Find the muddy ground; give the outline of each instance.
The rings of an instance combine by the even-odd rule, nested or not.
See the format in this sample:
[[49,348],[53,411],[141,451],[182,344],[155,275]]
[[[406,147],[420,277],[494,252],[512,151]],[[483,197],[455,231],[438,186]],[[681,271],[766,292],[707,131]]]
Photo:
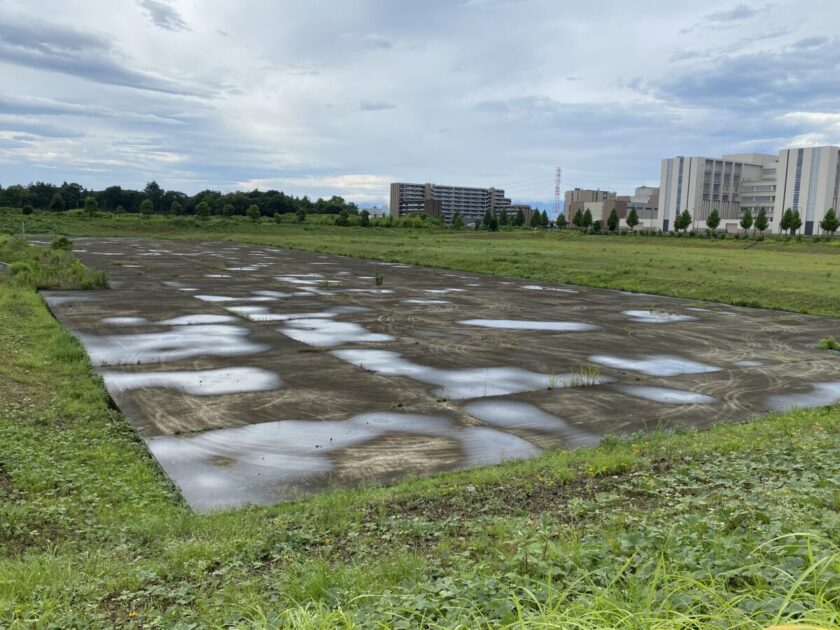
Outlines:
[[572,448],[595,443],[604,435],[682,426],[704,427],[721,420],[737,421],[788,407],[829,404],[840,399],[840,360],[816,346],[819,337],[840,336],[840,320],[606,290],[544,283],[232,243],[101,238],[75,240],[81,261],[108,271],[111,291],[43,293],[55,316],[82,340],[112,396],[193,508],[202,511],[281,501],[332,486],[391,479],[532,456],[547,448]]

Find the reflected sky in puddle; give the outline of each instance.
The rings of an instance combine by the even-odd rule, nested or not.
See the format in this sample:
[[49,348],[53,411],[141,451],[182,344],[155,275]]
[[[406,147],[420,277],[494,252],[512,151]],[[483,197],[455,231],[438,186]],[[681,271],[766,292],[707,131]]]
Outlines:
[[522,320],[492,319],[470,319],[457,321],[458,324],[489,328],[519,330],[537,330],[566,332],[589,331],[599,330],[600,327],[589,324],[576,322],[540,321]]
[[429,305],[438,305],[451,304],[451,302],[447,300],[433,299],[407,299],[400,302],[404,304]]
[[720,368],[680,357],[676,355],[648,355],[641,358],[627,358],[609,355],[592,355],[587,359],[591,362],[611,368],[634,371],[653,376],[672,376],[684,374],[693,374],[719,371]]
[[[334,356],[365,369],[382,375],[407,377],[438,387],[433,393],[437,396],[448,399],[462,399],[504,395],[544,389],[569,387],[575,385],[575,374],[564,374],[554,375],[542,374],[519,368],[502,367],[446,369],[423,366],[406,359],[396,352],[368,349],[348,349],[331,351]],[[612,380],[604,377],[594,377],[592,384],[609,382]]]
[[279,376],[275,373],[264,369],[252,367],[234,367],[197,371],[174,371],[137,373],[109,371],[101,373],[106,386],[111,395],[127,390],[150,387],[174,389],[192,395],[203,396],[231,394],[271,390],[279,388],[283,384]]
[[116,316],[114,317],[106,317],[100,320],[100,324],[115,326],[135,326],[144,325],[148,323],[147,319],[143,317],[138,317],[124,316],[122,317]]
[[467,413],[485,423],[501,429],[520,429],[533,430],[555,434],[561,437],[566,445],[571,448],[590,446],[599,442],[600,437],[577,427],[563,419],[551,414],[532,404],[515,401],[493,400],[484,400],[467,403],[464,408]]
[[783,411],[794,408],[807,408],[821,406],[831,405],[840,401],[840,382],[826,382],[822,383],[813,383],[811,392],[804,393],[775,395],[767,398],[764,405],[769,409],[775,411]]
[[631,318],[632,320],[645,323],[666,323],[698,320],[695,316],[674,314],[662,311],[648,310],[626,310],[621,313]]
[[160,325],[170,325],[174,326],[187,325],[216,324],[223,324],[237,321],[236,317],[224,315],[212,314],[194,314],[190,315],[186,315],[164,320],[157,322]]
[[351,343],[373,343],[393,341],[394,337],[384,334],[372,333],[359,324],[351,322],[339,322],[321,317],[322,318],[299,319],[290,319],[285,327],[279,330],[285,335],[299,342],[318,347],[329,347]]
[[702,394],[689,391],[655,386],[631,385],[617,385],[613,388],[624,394],[643,399],[666,404],[686,405],[687,404],[714,404],[719,402],[716,398]]
[[390,433],[451,437],[458,440],[464,456],[463,466],[492,464],[507,460],[534,456],[540,452],[539,448],[524,439],[487,427],[459,428],[450,418],[424,415],[376,412],[357,415],[342,421],[284,420],[209,431],[183,436],[159,436],[148,439],[149,449],[181,490],[185,498],[195,510],[203,512],[246,505],[271,503],[284,498],[285,487],[303,483],[309,478],[331,472],[335,468],[330,454],[342,449],[363,444]]
[[253,342],[246,338],[250,332],[245,328],[229,325],[195,325],[191,326],[178,326],[167,332],[114,335],[79,334],[79,338],[87,350],[93,365],[97,366],[112,365],[125,365],[174,361],[199,356],[239,356],[257,353],[269,349],[266,345]]

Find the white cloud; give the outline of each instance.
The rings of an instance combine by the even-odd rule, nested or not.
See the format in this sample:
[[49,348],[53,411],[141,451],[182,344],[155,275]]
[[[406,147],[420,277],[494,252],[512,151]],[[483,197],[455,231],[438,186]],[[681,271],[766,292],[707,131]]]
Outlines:
[[[564,166],[564,186],[602,186],[628,193],[635,183],[656,182],[660,158],[678,154],[721,154],[749,144],[755,150],[773,150],[788,139],[838,138],[836,121],[813,112],[832,112],[840,97],[837,80],[817,80],[836,59],[836,0],[778,1],[774,4],[713,0],[699,7],[659,0],[566,3],[561,11],[552,0],[502,0],[302,3],[289,0],[246,0],[236,3],[208,3],[197,0],[140,0],[133,11],[104,0],[70,4],[60,0],[0,2],[0,72],[16,80],[5,82],[0,99],[0,183],[74,179],[88,186],[141,186],[153,177],[165,187],[187,190],[273,187],[311,196],[339,194],[355,200],[384,200],[390,180],[502,186],[518,199],[552,200],[554,167]],[[737,31],[707,27],[679,33],[699,21],[737,26]],[[774,76],[775,59],[784,65]]]

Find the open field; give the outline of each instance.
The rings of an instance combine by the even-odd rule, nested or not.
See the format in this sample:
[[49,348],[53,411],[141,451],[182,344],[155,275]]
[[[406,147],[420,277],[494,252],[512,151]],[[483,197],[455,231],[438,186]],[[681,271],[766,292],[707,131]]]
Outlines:
[[[105,392],[80,345],[52,318],[32,288],[0,282],[0,444],[0,618],[5,626],[174,626],[305,627],[370,626],[643,628],[760,627],[787,620],[829,625],[840,623],[840,412],[836,406],[789,412],[746,424],[606,440],[597,448],[544,454],[533,459],[398,483],[388,488],[366,487],[328,492],[302,502],[203,516],[194,515],[181,503],[127,421],[108,405]],[[386,236],[327,228],[320,236],[294,226],[283,237],[314,248],[368,247],[371,255],[384,256]],[[787,298],[789,310],[832,309],[833,282],[804,287],[776,279],[770,293]],[[442,252],[447,238],[494,245],[493,237],[416,232],[387,237],[436,241]],[[771,247],[798,247],[825,262],[835,255],[833,246],[790,243]],[[633,289],[663,292],[659,275]],[[553,238],[502,234],[498,238],[538,243]],[[761,252],[768,268],[782,269],[774,251]],[[567,240],[581,249],[599,241]]]
[[[119,216],[88,219],[83,217],[37,214],[27,218],[28,232],[97,236],[149,236],[206,239],[221,238],[328,253],[519,277],[530,279],[643,292],[758,307],[840,317],[840,239],[831,242],[791,241],[768,236],[763,241],[694,239],[688,238],[624,236],[584,236],[570,231],[562,234],[527,230],[502,231],[497,233],[427,229],[344,228],[322,225],[277,224],[267,220],[258,225],[242,218],[196,221],[191,218]],[[0,231],[19,231],[22,216],[0,213]]]

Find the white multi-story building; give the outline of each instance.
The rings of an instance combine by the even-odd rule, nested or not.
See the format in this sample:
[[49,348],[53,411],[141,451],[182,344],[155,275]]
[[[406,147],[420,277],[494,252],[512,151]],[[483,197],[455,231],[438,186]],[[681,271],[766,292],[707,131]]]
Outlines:
[[840,148],[833,146],[789,149],[781,150],[776,168],[776,185],[775,216],[780,217],[786,208],[791,208],[799,210],[803,223],[803,233],[807,235],[820,232],[819,224],[828,208],[840,209]]
[[755,216],[763,207],[770,222],[769,230],[775,231],[786,208],[798,209],[802,217],[804,233],[808,235],[820,232],[818,225],[828,208],[837,208],[840,183],[840,148],[831,146],[782,150],[778,155],[754,153],[724,155],[721,159],[679,156],[662,161],[659,203],[660,226],[664,231],[673,230],[675,217],[686,209],[693,216],[695,229],[706,228],[706,220],[712,210],[717,209],[721,218],[720,229],[737,231],[742,214],[748,209]]

